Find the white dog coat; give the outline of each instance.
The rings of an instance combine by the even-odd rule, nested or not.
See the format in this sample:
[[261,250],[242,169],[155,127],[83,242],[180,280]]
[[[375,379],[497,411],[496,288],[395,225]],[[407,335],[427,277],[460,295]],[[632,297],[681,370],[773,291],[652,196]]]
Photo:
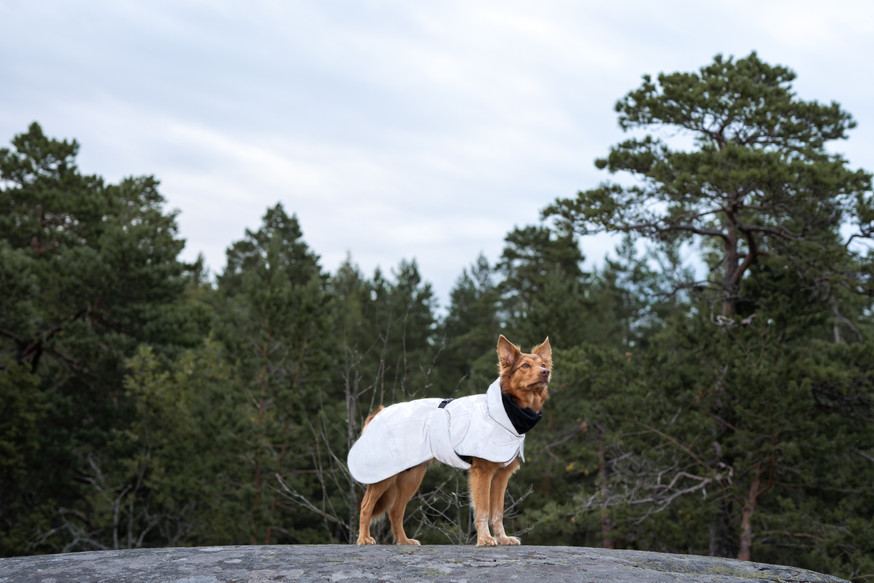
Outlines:
[[458,456],[476,457],[497,463],[509,464],[518,456],[524,461],[523,446],[525,436],[517,431],[504,408],[499,379],[483,394],[463,397],[449,401],[442,407],[443,400],[436,398],[421,399],[388,406],[376,415],[350,450],[347,460],[349,471],[357,481],[366,484],[373,484],[433,458],[456,468],[469,469],[471,464]]

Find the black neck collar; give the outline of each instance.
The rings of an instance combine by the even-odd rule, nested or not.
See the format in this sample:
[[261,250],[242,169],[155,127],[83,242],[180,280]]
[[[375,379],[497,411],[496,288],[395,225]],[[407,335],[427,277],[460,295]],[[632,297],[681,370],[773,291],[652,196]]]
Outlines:
[[522,409],[506,394],[502,393],[502,400],[505,411],[517,432],[521,435],[532,429],[543,416],[542,412],[538,414],[529,408]]

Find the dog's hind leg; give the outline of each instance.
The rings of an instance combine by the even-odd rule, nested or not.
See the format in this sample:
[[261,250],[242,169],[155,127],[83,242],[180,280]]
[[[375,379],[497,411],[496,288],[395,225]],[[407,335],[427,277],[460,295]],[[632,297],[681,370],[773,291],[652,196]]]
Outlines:
[[392,492],[396,476],[387,479],[377,483],[368,485],[361,504],[359,527],[358,545],[371,545],[375,544],[375,539],[370,536],[370,527],[371,519],[376,518],[390,507],[396,491]]
[[397,545],[420,545],[419,541],[406,537],[403,523],[406,506],[418,489],[422,481],[428,466],[428,461],[404,471],[396,476],[397,494],[389,514],[392,529]]
[[498,542],[502,545],[519,545],[521,541],[517,538],[507,536],[503,525],[503,521],[505,498],[505,494],[510,476],[519,468],[520,463],[518,457],[505,467],[498,469],[492,480],[490,495],[490,516],[494,534]]

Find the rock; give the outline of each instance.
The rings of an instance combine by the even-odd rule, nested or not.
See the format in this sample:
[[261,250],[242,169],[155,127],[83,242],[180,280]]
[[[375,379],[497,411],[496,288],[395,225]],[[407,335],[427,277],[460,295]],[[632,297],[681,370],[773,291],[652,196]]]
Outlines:
[[0,583],[126,582],[133,583],[213,583],[224,582],[259,583],[326,581],[337,582],[469,582],[474,583],[522,581],[552,582],[645,583],[673,583],[677,582],[732,583],[749,582],[836,583],[844,580],[801,569],[726,559],[636,551],[583,548],[529,546],[481,548],[469,546],[424,546],[420,547],[331,545],[295,546],[242,546],[101,551],[0,559]]

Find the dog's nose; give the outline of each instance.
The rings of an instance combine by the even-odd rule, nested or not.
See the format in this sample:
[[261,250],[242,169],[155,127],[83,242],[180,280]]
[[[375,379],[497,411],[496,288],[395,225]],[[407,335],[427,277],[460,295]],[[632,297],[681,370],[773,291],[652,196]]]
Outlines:
[[541,368],[540,372],[541,376],[548,377],[550,373],[549,369],[545,368]]

